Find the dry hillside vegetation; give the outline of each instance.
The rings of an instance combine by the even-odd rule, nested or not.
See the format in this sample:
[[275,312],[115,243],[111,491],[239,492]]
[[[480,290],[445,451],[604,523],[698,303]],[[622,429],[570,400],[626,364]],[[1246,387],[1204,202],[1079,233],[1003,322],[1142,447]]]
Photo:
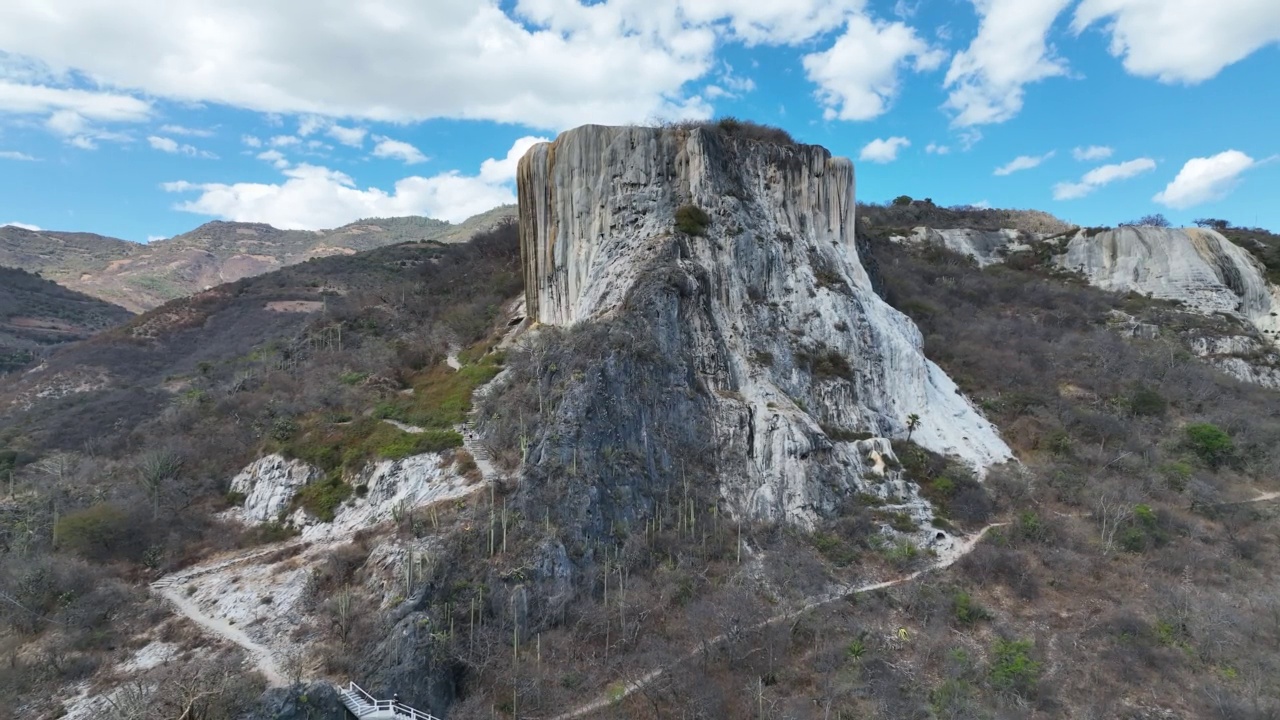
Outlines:
[[[450,345],[466,348],[489,335],[502,304],[520,291],[515,227],[506,224],[463,245],[404,244],[350,256],[318,259],[167,304],[107,333],[53,353],[43,371],[0,379],[0,638],[14,659],[0,670],[0,696],[33,700],[57,697],[56,689],[124,659],[166,611],[146,594],[142,583],[212,552],[282,537],[279,527],[245,533],[212,518],[238,499],[227,494],[229,480],[242,466],[271,450],[306,458],[327,472],[296,501],[314,515],[324,516],[352,491],[346,474],[367,460],[456,447],[462,440],[451,428],[468,404],[471,388],[496,372],[497,357],[462,353],[464,370],[444,376],[438,370]],[[40,391],[77,378],[88,369],[103,376],[99,386],[61,396]],[[270,307],[277,302],[319,302],[318,312],[278,312]],[[430,429],[414,436],[379,420],[400,416]]]
[[[1280,715],[1280,605],[1273,588],[1280,560],[1276,502],[1246,502],[1280,487],[1280,395],[1234,381],[1196,361],[1172,332],[1153,340],[1130,339],[1108,325],[1114,309],[1164,325],[1196,321],[1169,304],[1108,294],[1028,261],[983,269],[941,248],[906,249],[865,236],[858,243],[884,297],[919,323],[928,352],[997,423],[1021,460],[978,481],[969,471],[898,438],[896,461],[937,506],[940,526],[968,533],[999,523],[959,564],[899,585],[813,604],[834,589],[900,578],[933,562],[928,551],[879,533],[882,524],[907,531],[911,521],[860,495],[813,531],[736,521],[706,478],[717,454],[700,442],[701,389],[686,390],[678,363],[646,342],[646,293],[674,292],[656,272],[614,318],[541,333],[505,352],[486,352],[500,335],[498,308],[522,290],[515,232],[508,226],[461,246],[407,245],[312,261],[165,306],[91,341],[53,354],[44,375],[0,380],[6,412],[0,427],[0,480],[13,468],[14,491],[0,506],[0,620],[12,661],[0,669],[0,693],[34,699],[125,655],[138,627],[164,617],[138,584],[217,549],[281,537],[280,527],[239,535],[214,521],[232,472],[268,449],[304,458],[327,471],[298,501],[321,516],[354,491],[343,480],[363,460],[458,444],[448,428],[465,416],[473,389],[507,369],[495,392],[477,403],[482,437],[498,466],[537,465],[529,483],[499,483],[490,493],[397,519],[391,532],[430,539],[435,549],[405,580],[403,599],[389,612],[342,613],[342,601],[383,580],[363,535],[315,568],[308,596],[335,614],[318,654],[322,670],[450,718],[553,717],[585,707],[584,718],[1208,718],[1262,720]],[[648,442],[673,458],[674,472],[643,482],[645,455],[607,430],[656,412]],[[53,400],[38,400],[39,384],[86,367],[100,368],[107,386]],[[261,717],[300,718],[335,710],[331,697],[296,687]],[[274,312],[280,302],[321,302],[319,313]],[[410,437],[380,419],[416,424],[434,431]],[[449,345],[464,347],[456,373],[443,360]],[[234,717],[221,705],[205,718]],[[181,697],[179,678],[164,686]]]
[[38,272],[72,289],[141,312],[218,285],[269,272],[313,258],[341,255],[407,242],[460,242],[514,216],[514,207],[503,206],[456,224],[424,217],[369,218],[334,229],[321,231],[281,230],[262,223],[210,222],[187,233],[143,245],[84,233],[32,231],[10,226],[0,227],[0,265]]
[[26,367],[48,354],[53,348],[84,339],[99,331],[125,322],[132,314],[122,308],[67,289],[33,274],[0,266],[0,374]]

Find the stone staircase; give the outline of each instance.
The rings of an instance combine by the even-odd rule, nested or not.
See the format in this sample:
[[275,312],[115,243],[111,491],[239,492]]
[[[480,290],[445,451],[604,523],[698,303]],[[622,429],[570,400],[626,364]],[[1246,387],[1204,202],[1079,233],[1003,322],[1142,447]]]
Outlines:
[[355,683],[351,681],[347,687],[338,689],[339,698],[345,707],[357,718],[364,720],[440,720],[434,716],[422,712],[395,700],[378,700]]

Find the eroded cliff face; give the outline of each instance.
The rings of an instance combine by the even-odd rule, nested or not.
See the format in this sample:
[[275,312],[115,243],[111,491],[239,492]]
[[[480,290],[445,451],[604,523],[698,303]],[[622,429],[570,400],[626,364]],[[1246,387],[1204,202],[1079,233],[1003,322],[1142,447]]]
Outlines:
[[1121,292],[1133,291],[1163,299],[1176,300],[1203,314],[1225,313],[1246,319],[1273,342],[1280,336],[1280,293],[1266,281],[1264,266],[1252,255],[1213,230],[1195,228],[1122,227],[1091,236],[1079,232],[1066,244],[1065,253],[1057,258],[1059,266],[1083,273],[1091,283],[1104,289]]
[[1250,253],[1213,230],[1194,228],[1177,229],[1142,226],[1126,226],[1092,235],[1080,229],[1068,235],[1034,235],[1011,230],[984,232],[961,229],[916,228],[912,235],[892,238],[896,241],[911,244],[937,244],[970,257],[983,266],[1000,262],[1019,252],[1040,252],[1059,268],[1081,273],[1092,285],[1113,292],[1145,295],[1181,303],[1186,310],[1217,319],[1217,328],[1186,338],[1191,349],[1206,361],[1238,379],[1271,387],[1280,387],[1280,289],[1268,282],[1264,266]]
[[[571,326],[625,321],[637,347],[652,344],[671,397],[628,398],[633,386],[584,377],[581,392],[565,399],[562,424],[577,435],[574,459],[585,442],[581,426],[613,412],[612,443],[636,447],[651,475],[678,461],[651,448],[653,438],[671,424],[694,425],[677,430],[682,447],[704,447],[715,454],[722,495],[742,513],[804,524],[832,510],[842,498],[880,482],[868,449],[839,439],[855,432],[878,437],[906,437],[908,417],[920,416],[912,439],[931,450],[961,458],[979,470],[1012,457],[995,428],[976,411],[943,371],[922,355],[920,334],[911,321],[876,296],[855,248],[853,163],[816,146],[783,146],[747,141],[700,128],[692,131],[584,126],[531,149],[519,165],[520,224],[529,316],[543,325]],[[565,453],[558,429],[532,449],[531,464]],[[636,418],[631,410],[649,403],[654,415]],[[922,504],[906,487],[896,501]],[[688,222],[698,214],[687,207],[706,213],[706,222]],[[685,230],[678,229],[677,214],[685,215]],[[617,371],[604,362],[599,375]]]

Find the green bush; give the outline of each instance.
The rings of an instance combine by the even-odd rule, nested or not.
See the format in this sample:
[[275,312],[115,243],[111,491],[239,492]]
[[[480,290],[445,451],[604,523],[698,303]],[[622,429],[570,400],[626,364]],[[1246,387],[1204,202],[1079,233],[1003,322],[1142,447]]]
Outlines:
[[307,485],[295,496],[294,504],[301,507],[314,517],[325,522],[331,522],[334,518],[337,509],[353,492],[352,487],[343,481],[340,473],[331,473],[323,480]]
[[972,626],[982,621],[991,619],[991,614],[986,609],[974,602],[969,594],[958,590],[952,597],[952,613],[957,624],[964,626]]
[[1030,640],[1010,640],[998,639],[991,650],[992,659],[989,674],[992,685],[998,690],[1028,697],[1033,694],[1042,669],[1042,663],[1031,659],[1030,653],[1034,646]]
[[1168,487],[1177,492],[1181,492],[1185,490],[1194,472],[1194,468],[1187,463],[1179,461],[1173,461],[1162,464],[1159,470],[1160,473],[1164,478]]
[[892,205],[897,206],[908,206],[912,204],[913,200],[912,196],[906,195],[901,195],[892,200]]
[[706,230],[711,221],[710,217],[703,209],[691,204],[686,204],[679,207],[675,212],[676,227],[679,231],[692,236],[702,236],[706,234]]
[[1230,435],[1217,426],[1210,423],[1193,423],[1187,425],[1184,429],[1187,445],[1200,459],[1212,468],[1216,469],[1228,463],[1234,455],[1235,447]]
[[88,558],[106,558],[119,551],[128,541],[133,532],[128,514],[120,508],[110,503],[99,503],[88,508],[67,514],[58,520],[55,530],[55,537],[59,546]]
[[1129,399],[1130,410],[1136,415],[1143,416],[1161,416],[1166,413],[1168,406],[1168,401],[1157,391],[1148,387],[1140,386],[1134,390]]

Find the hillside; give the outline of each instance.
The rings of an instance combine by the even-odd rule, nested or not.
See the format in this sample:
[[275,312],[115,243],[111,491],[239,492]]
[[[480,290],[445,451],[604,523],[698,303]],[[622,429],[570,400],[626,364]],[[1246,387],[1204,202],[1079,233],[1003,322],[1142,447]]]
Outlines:
[[[54,352],[42,371],[0,379],[0,479],[12,468],[13,487],[0,508],[0,637],[12,660],[0,667],[0,690],[29,715],[85,720],[113,712],[146,719],[178,716],[195,701],[207,720],[342,718],[336,689],[350,682],[450,720],[610,718],[1270,718],[1280,711],[1280,612],[1271,586],[1280,566],[1280,391],[1234,379],[1196,353],[1185,328],[1207,324],[1193,304],[1096,287],[1043,251],[983,264],[939,242],[904,242],[901,224],[858,220],[849,160],[747,127],[691,123],[663,129],[583,127],[532,149],[519,164],[520,220],[456,245],[412,243],[313,260],[171,302],[90,340]],[[1049,222],[1040,215],[991,211],[972,232],[998,232],[1003,217]]]
[[459,242],[514,215],[514,208],[497,208],[458,224],[421,217],[370,218],[330,230],[314,231],[280,230],[265,224],[215,221],[175,237],[143,245],[89,234],[26,230],[10,226],[0,227],[0,264],[39,273],[68,287],[138,313],[226,282],[251,277],[317,257],[347,254],[404,242]]
[[0,267],[0,374],[22,367],[45,355],[58,346],[85,339],[98,332],[125,322],[133,315],[122,308],[64,288],[51,281],[21,270]]

